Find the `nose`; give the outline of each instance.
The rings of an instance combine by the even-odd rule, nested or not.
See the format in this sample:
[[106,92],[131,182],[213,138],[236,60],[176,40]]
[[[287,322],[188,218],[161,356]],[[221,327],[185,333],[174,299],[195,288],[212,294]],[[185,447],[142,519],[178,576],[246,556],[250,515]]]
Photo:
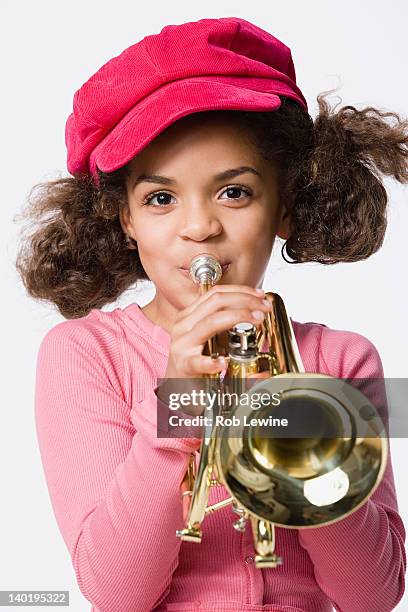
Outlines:
[[218,236],[222,231],[222,225],[215,209],[208,201],[202,201],[193,203],[183,206],[178,233],[181,238],[193,240],[199,242]]

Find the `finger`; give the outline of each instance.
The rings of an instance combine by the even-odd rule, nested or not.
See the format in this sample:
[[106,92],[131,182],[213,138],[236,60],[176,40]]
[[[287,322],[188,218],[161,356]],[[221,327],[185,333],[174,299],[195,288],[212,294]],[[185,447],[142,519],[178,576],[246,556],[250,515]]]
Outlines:
[[252,287],[245,285],[214,285],[206,292],[202,295],[197,295],[197,298],[188,306],[184,310],[187,316],[198,304],[203,303],[215,293],[244,293],[258,297],[264,297],[265,293],[263,289],[252,288]]
[[227,365],[227,361],[224,357],[220,357],[214,360],[211,356],[197,355],[193,355],[187,359],[188,369],[188,376],[200,376],[203,374],[213,374],[222,371]]
[[[263,323],[264,318],[264,314],[261,310],[252,312],[250,309],[241,309],[221,310],[209,315],[203,320],[196,322],[190,332],[184,335],[184,342],[189,346],[202,347],[209,338],[215,335],[231,328],[235,325],[241,322],[248,322],[257,327]],[[263,318],[257,318],[257,312],[259,316]]]
[[[178,336],[182,336],[191,330],[195,329],[196,325],[202,322],[212,314],[216,313],[220,313],[228,309],[232,310],[235,309],[245,310],[246,312],[244,320],[252,320],[251,312],[258,311],[265,313],[271,311],[270,301],[263,301],[262,296],[258,296],[248,293],[228,292],[226,293],[214,293],[205,301],[196,304],[189,314],[177,322],[176,332]],[[209,329],[209,338],[216,331]]]

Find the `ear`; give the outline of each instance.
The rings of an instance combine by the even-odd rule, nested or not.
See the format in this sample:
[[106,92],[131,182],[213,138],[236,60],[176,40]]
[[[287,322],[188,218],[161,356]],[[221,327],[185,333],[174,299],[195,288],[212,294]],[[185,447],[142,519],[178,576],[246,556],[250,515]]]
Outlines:
[[121,206],[119,212],[119,219],[122,229],[125,234],[134,238],[132,225],[131,218],[130,209],[128,205],[124,206]]
[[277,234],[281,239],[287,240],[290,236],[291,232],[290,221],[291,221],[289,213],[284,205],[282,205],[280,213],[279,223],[278,225]]

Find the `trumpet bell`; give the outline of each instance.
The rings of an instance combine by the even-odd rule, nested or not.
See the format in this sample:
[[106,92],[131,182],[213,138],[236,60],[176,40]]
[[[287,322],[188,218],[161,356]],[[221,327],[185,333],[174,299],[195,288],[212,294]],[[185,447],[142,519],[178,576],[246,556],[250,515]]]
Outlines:
[[[321,374],[289,373],[275,376],[258,382],[247,392],[245,405],[239,405],[230,413],[237,418],[235,427],[222,427],[219,433],[216,455],[219,477],[232,497],[251,513],[260,519],[272,522],[282,527],[297,528],[329,524],[344,518],[365,502],[379,484],[385,469],[387,450],[387,437],[379,435],[384,426],[379,417],[367,419],[367,398],[356,388],[342,380]],[[272,397],[280,396],[279,405],[267,404],[261,408],[251,409],[251,397]],[[282,423],[285,417],[289,424],[287,431],[281,426],[276,428],[268,422],[272,420]]]

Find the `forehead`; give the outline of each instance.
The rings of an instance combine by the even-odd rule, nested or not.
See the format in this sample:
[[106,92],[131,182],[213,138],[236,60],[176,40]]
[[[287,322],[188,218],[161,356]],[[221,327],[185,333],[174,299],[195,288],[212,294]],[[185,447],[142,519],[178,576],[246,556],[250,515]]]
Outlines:
[[204,156],[207,162],[226,162],[231,161],[260,162],[260,157],[251,130],[232,114],[224,115],[217,112],[194,113],[177,121],[162,132],[127,164],[131,172],[138,170],[147,164],[156,166],[162,163],[167,164],[173,160],[191,159],[195,154]]

